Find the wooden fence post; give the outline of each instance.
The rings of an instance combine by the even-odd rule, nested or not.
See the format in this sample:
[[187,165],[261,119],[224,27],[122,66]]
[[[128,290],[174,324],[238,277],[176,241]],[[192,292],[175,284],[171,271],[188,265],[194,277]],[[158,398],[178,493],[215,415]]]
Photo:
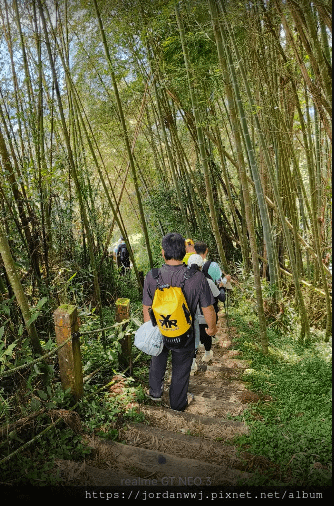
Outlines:
[[83,380],[79,333],[79,327],[77,307],[73,305],[62,304],[54,313],[54,317],[56,340],[58,346],[62,344],[67,340],[69,341],[63,347],[58,350],[58,356],[60,371],[61,381],[64,391],[70,388],[74,399],[77,400],[81,398],[83,394]]
[[[120,363],[125,366],[130,368],[129,369],[130,376],[132,373],[132,350],[131,335],[125,335],[121,342],[121,346],[122,352],[120,356]],[[130,318],[130,299],[121,298],[116,300],[116,322],[121,322]],[[122,329],[125,330],[125,324]]]

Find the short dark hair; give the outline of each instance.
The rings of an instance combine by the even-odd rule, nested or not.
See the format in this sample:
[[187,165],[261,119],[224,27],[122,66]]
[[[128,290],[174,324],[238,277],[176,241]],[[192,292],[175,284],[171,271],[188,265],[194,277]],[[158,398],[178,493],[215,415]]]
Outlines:
[[199,241],[195,243],[194,247],[197,254],[204,254],[208,248],[207,244],[206,243],[202,241]]
[[181,234],[171,232],[164,236],[162,240],[162,247],[164,251],[164,255],[166,260],[172,260],[170,259],[179,260],[183,260],[186,253],[185,240]]

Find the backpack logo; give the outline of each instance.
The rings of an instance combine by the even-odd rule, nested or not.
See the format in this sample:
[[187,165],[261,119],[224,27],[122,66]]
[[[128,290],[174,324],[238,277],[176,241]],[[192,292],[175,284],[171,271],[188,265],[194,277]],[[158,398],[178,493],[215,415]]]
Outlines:
[[164,326],[166,329],[170,329],[173,327],[177,328],[177,321],[176,319],[170,320],[171,315],[163,316],[165,315],[160,315],[162,319],[159,319],[159,321],[162,329]]

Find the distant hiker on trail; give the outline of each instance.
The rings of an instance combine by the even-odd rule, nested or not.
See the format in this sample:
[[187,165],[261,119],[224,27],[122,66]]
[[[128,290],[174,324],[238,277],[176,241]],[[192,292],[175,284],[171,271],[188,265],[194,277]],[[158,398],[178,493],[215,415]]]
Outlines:
[[187,266],[188,259],[190,256],[191,255],[196,253],[195,249],[194,248],[194,241],[191,239],[187,239],[185,240],[186,254],[183,259],[183,261]]
[[113,249],[113,259],[117,266],[119,266],[118,264],[117,253],[118,247],[123,241],[121,237],[114,246]]
[[130,266],[130,259],[128,250],[123,238],[121,237],[116,251],[117,261],[117,265],[120,269],[120,274],[123,275]]
[[[195,339],[193,327],[194,316],[199,303],[209,327],[205,331],[209,335],[215,335],[217,331],[216,322],[216,315],[213,305],[215,301],[205,277],[200,271],[190,272],[182,261],[185,255],[185,240],[179,233],[168,233],[162,240],[162,253],[165,263],[160,269],[153,269],[147,273],[144,283],[143,298],[143,310],[144,322],[151,320],[158,325],[163,336],[164,348],[158,356],[152,356],[149,375],[149,397],[154,400],[161,400],[163,392],[164,382],[168,356],[170,350],[172,357],[172,377],[169,392],[170,406],[173,410],[184,411],[193,398],[192,394],[188,394],[188,389],[190,374],[195,348]],[[187,331],[180,335],[182,318],[181,311],[189,326]],[[171,307],[183,294],[185,300],[180,307]],[[164,291],[169,292],[170,288],[175,291],[175,296],[163,299]],[[165,302],[166,312],[163,305],[158,306],[157,299]]]
[[[207,362],[212,359],[213,355],[212,346],[212,337],[214,336],[206,334],[207,323],[203,314],[200,307],[198,306],[195,318],[198,323],[199,338],[195,341],[199,343],[199,341],[203,344],[205,349],[205,353],[203,359],[204,362]],[[206,278],[215,299],[215,303],[214,306],[216,314],[216,322],[218,322],[218,313],[219,309],[218,305],[218,301],[224,302],[225,298],[223,293],[218,288],[216,283],[219,278],[220,273],[217,269],[215,277],[213,277],[207,274]],[[201,255],[196,254],[190,256],[188,260],[188,268],[192,269],[197,268],[203,272],[202,267],[203,269],[204,261]],[[196,363],[193,362],[192,371],[197,369]],[[195,356],[196,359],[196,353]]]

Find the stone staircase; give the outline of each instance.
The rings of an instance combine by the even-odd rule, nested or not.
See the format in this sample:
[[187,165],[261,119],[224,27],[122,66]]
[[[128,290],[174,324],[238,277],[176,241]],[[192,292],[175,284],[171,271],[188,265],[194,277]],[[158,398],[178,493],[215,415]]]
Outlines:
[[87,442],[93,450],[92,454],[85,463],[62,461],[56,462],[67,485],[104,486],[120,487],[125,486],[227,486],[246,485],[251,475],[250,471],[254,464],[254,457],[246,453],[239,454],[233,443],[233,438],[238,435],[247,434],[248,429],[244,421],[235,421],[232,417],[242,414],[249,402],[258,400],[255,395],[248,391],[240,378],[244,369],[248,367],[247,363],[239,358],[239,351],[232,349],[232,339],[233,329],[227,329],[224,313],[221,311],[218,326],[219,330],[213,345],[213,357],[208,364],[203,361],[204,349],[200,348],[197,357],[198,369],[190,378],[189,392],[194,393],[194,399],[183,413],[170,410],[168,403],[168,378],[165,383],[166,389],[161,402],[150,401],[137,405],[137,410],[145,415],[145,423],[132,423],[122,427],[119,431],[119,442],[107,441],[94,437],[88,438]]

